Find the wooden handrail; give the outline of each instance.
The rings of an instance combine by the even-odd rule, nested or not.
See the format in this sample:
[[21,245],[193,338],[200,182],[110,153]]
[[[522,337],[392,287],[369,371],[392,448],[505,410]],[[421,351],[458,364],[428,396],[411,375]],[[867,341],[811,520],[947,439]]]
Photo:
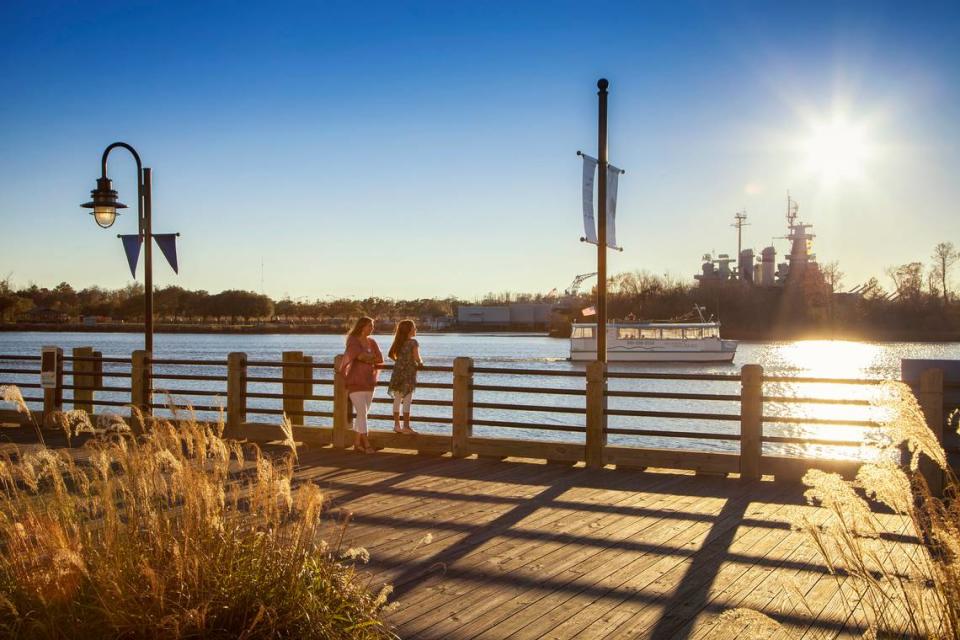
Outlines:
[[733,382],[740,382],[741,378],[740,374],[685,374],[642,372],[608,372],[607,377],[611,379],[641,379],[664,380],[716,381]]
[[569,371],[559,370],[555,371],[543,369],[520,369],[496,367],[472,367],[471,374],[498,374],[521,375],[539,375],[549,377],[577,377],[581,378],[585,377],[585,373],[578,371]]
[[483,402],[472,402],[471,407],[475,409],[479,408],[518,411],[542,412],[553,413],[586,414],[586,407],[566,407],[537,405],[515,404]]
[[[757,479],[768,473],[792,475],[817,463],[813,458],[791,458],[765,451],[763,445],[860,446],[861,441],[775,433],[763,434],[763,424],[876,428],[882,425],[873,420],[764,414],[764,403],[870,407],[873,403],[867,398],[822,398],[806,395],[762,394],[766,383],[832,384],[874,386],[884,381],[873,379],[821,378],[764,375],[762,368],[749,364],[736,373],[701,374],[617,371],[591,363],[584,369],[550,369],[477,366],[470,358],[457,358],[452,366],[428,366],[420,371],[437,374],[419,383],[418,388],[442,392],[413,401],[418,410],[435,407],[441,415],[412,415],[411,420],[418,424],[451,425],[445,436],[427,432],[420,436],[377,440],[395,446],[463,456],[532,455],[563,462],[583,461],[593,468],[613,464],[627,468],[657,465],[716,473],[739,472],[744,479]],[[258,439],[280,434],[266,422],[248,422],[247,415],[287,416],[307,441],[349,446],[351,407],[337,362],[315,362],[301,351],[285,353],[283,360],[247,360],[245,353],[231,353],[226,360],[152,358],[144,351],[135,351],[130,358],[104,357],[87,346],[57,360],[73,362],[73,370],[57,369],[54,389],[44,388],[44,398],[28,397],[26,402],[44,404],[43,414],[61,410],[64,400],[93,413],[94,407],[137,406],[146,413],[169,408],[162,398],[224,398],[226,406],[193,405],[194,412],[225,412],[228,436]],[[609,389],[609,380],[715,381],[740,383],[739,393],[704,393],[649,390],[640,385]],[[627,404],[608,406],[609,399],[677,400],[690,403],[737,402],[740,411],[678,411],[634,409]],[[729,433],[684,428],[666,429],[641,421],[608,423],[610,418],[633,418],[740,423],[740,430]],[[683,448],[646,448],[636,444],[640,438],[726,442],[740,445],[722,453]],[[928,375],[918,388],[927,415],[942,415],[943,389],[960,387]],[[572,434],[562,442],[544,439],[515,440],[474,434],[475,427]],[[528,422],[511,419],[524,413],[583,416],[583,424],[557,423],[535,418]],[[17,377],[39,376],[34,365],[0,367],[0,372]],[[94,393],[130,394],[129,401],[96,399]],[[0,361],[37,362],[38,356],[0,356]],[[319,418],[326,436],[307,436],[319,427],[316,421],[304,426],[304,418]],[[159,380],[195,382],[168,389],[157,388]],[[394,416],[376,412],[368,416],[371,421],[391,423]],[[568,385],[533,386],[557,377],[571,380]],[[532,376],[531,384],[510,384],[509,376]],[[225,373],[194,373],[194,367],[225,369]],[[478,384],[477,377],[496,375],[506,378]],[[130,379],[115,386],[102,384],[105,378]],[[394,403],[382,395],[373,400],[378,407]],[[19,384],[26,389],[39,389],[43,386],[33,381]],[[279,375],[249,375],[256,367],[266,374],[279,371]],[[103,372],[104,364],[119,365],[120,370]],[[250,406],[250,400],[264,400],[270,406]],[[249,384],[282,385],[280,389],[268,386],[248,388]],[[63,375],[72,376],[72,384],[64,384]],[[563,398],[584,398],[569,404]],[[71,397],[63,398],[63,390],[73,392]],[[515,397],[533,402],[510,402]]]
[[707,394],[685,393],[658,392],[636,391],[614,391],[609,390],[605,393],[609,397],[644,398],[667,399],[695,400],[716,401],[740,401],[740,395],[736,394]]
[[801,397],[779,396],[763,396],[763,402],[774,402],[787,404],[792,403],[803,404],[801,403],[824,404],[862,406],[870,406],[874,403],[868,400],[858,399],[842,399],[820,398]]
[[705,413],[658,411],[628,410],[608,409],[605,415],[616,416],[651,417],[678,419],[711,420],[730,421],[741,421],[741,416],[737,414],[719,414]]
[[585,396],[587,392],[583,389],[569,389],[552,387],[548,388],[528,387],[504,385],[483,385],[474,384],[471,388],[475,391],[506,392],[536,394],[567,395],[572,395]]
[[718,440],[739,442],[741,438],[739,434],[724,434],[709,432],[696,432],[667,430],[612,428],[608,428],[607,433],[612,434],[639,436],[673,437],[692,439]]
[[193,366],[205,366],[226,367],[228,363],[226,360],[212,360],[190,359],[173,359],[151,358],[147,362],[156,365],[170,365]]
[[795,377],[787,376],[764,376],[763,383],[810,383],[814,384],[818,383],[829,384],[856,385],[876,385],[888,382],[888,380],[882,379],[871,379],[827,378],[805,377],[799,376]]
[[846,426],[876,428],[883,425],[879,422],[867,420],[835,419],[808,417],[786,416],[763,416],[761,420],[765,423],[790,424],[828,425],[837,426]]

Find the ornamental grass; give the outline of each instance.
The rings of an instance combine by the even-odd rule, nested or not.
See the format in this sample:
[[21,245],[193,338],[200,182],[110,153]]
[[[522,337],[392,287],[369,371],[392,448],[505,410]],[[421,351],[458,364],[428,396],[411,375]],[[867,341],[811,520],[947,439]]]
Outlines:
[[[189,417],[176,422],[154,420],[145,434],[133,435],[126,421],[115,416],[95,426],[80,411],[62,415],[60,423],[69,438],[87,430],[94,434],[79,450],[39,448],[0,458],[0,638],[394,638],[380,616],[391,588],[372,584],[358,565],[366,555],[356,550],[340,551],[344,528],[323,518],[324,495],[312,482],[294,487],[294,449],[280,456],[267,456],[257,447],[222,438],[222,424],[212,426]],[[15,397],[15,391],[0,389],[4,397]]]
[[[876,404],[884,416],[879,444],[884,451],[877,461],[862,465],[853,483],[835,474],[811,469],[802,480],[808,488],[805,495],[810,504],[821,507],[815,522],[808,511],[797,514],[795,527],[802,532],[836,580],[846,619],[864,631],[865,638],[905,638],[951,639],[960,637],[960,485],[943,449],[927,425],[923,412],[908,385],[890,382],[882,387]],[[735,609],[721,615],[721,627],[729,631],[747,632],[754,637],[792,638],[791,632],[770,617],[751,610]],[[921,471],[922,463],[944,473],[944,495],[933,496]],[[804,593],[785,583],[785,590],[804,603]],[[808,604],[806,611],[814,621],[816,614]]]

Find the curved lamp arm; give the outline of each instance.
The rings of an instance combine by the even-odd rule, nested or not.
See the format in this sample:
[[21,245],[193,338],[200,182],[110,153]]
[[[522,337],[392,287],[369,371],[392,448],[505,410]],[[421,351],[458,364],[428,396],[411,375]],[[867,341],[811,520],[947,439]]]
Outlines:
[[140,179],[142,172],[142,165],[140,156],[132,146],[124,142],[114,142],[105,149],[102,156],[102,177],[107,178],[107,165],[108,157],[111,151],[116,148],[123,148],[129,151],[135,159],[138,171],[138,184],[140,183]]
[[144,193],[143,174],[143,169],[141,159],[138,153],[130,144],[120,141],[108,145],[103,153],[101,162],[102,168],[102,177],[107,179],[107,165],[108,157],[111,151],[117,148],[123,148],[130,152],[135,160],[137,168],[138,204],[138,232],[142,237],[144,234],[144,210],[143,197]]

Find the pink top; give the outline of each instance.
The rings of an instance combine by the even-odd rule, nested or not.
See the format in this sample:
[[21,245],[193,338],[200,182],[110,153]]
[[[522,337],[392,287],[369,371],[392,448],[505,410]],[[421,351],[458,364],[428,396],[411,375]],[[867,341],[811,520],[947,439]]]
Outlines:
[[341,369],[346,379],[346,385],[348,393],[360,391],[373,391],[376,386],[379,374],[379,369],[376,365],[359,360],[358,356],[365,353],[373,356],[378,363],[383,361],[381,352],[376,342],[371,337],[365,340],[351,335],[347,341],[346,348],[342,362]]

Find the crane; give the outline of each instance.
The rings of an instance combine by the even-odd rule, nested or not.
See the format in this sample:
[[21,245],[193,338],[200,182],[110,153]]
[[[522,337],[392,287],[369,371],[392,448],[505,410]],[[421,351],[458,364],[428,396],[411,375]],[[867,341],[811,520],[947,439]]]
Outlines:
[[565,295],[570,296],[576,296],[581,285],[587,280],[598,275],[596,271],[591,273],[579,274],[574,279],[565,291]]

